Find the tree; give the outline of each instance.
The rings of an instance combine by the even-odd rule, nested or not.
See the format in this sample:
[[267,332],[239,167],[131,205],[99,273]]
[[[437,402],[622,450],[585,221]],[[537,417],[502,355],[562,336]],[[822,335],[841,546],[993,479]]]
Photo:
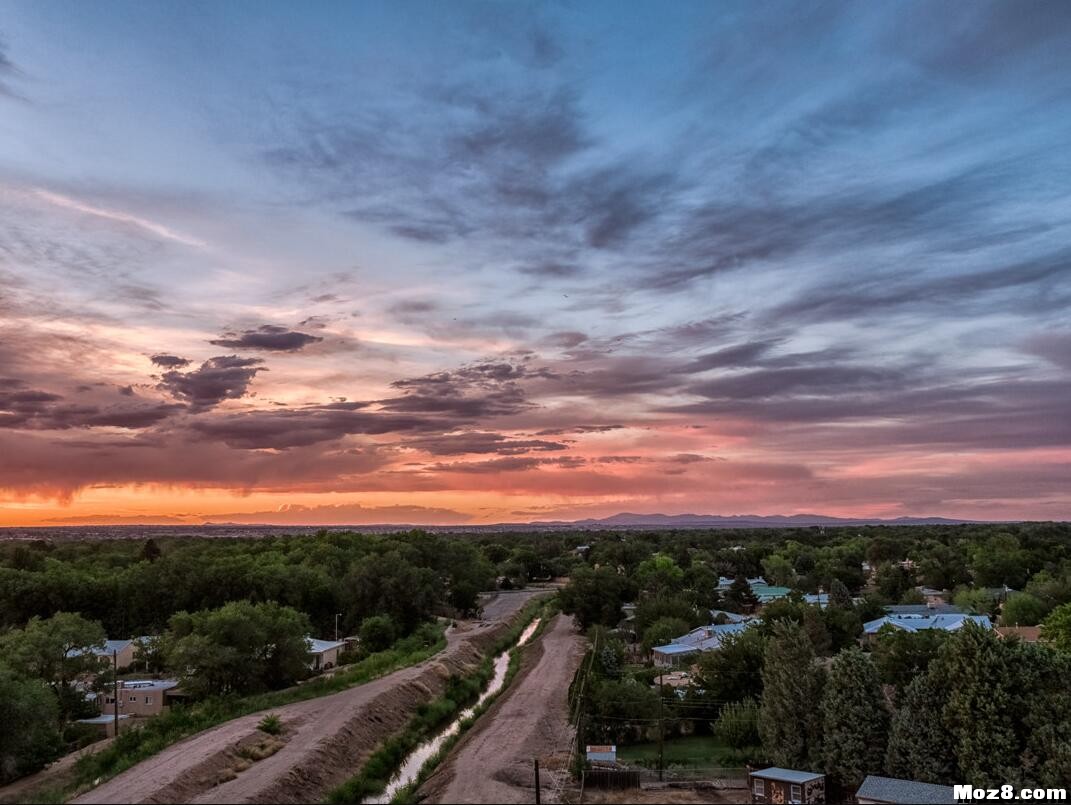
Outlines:
[[144,543],[141,553],[142,560],[149,562],[154,562],[162,556],[162,552],[155,540],[151,538]]
[[733,581],[724,597],[724,607],[729,611],[741,613],[750,613],[756,608],[759,602],[745,576],[739,574]]
[[396,627],[388,615],[379,615],[366,618],[362,623],[358,634],[361,647],[368,652],[372,653],[385,650],[395,642],[396,636]]
[[12,669],[0,667],[0,730],[0,783],[4,783],[38,770],[62,754],[63,744],[61,735],[56,726],[59,714],[59,706],[56,698],[43,681],[18,676]]
[[279,688],[290,684],[308,674],[309,649],[306,639],[310,631],[309,618],[293,609],[271,602],[258,604],[236,600],[216,609],[192,613],[179,613],[172,617],[164,646],[169,668],[183,679],[184,687],[196,695],[243,694]]
[[665,617],[656,621],[644,630],[642,645],[644,652],[649,653],[654,647],[666,645],[689,631],[690,626],[688,622],[674,617]]
[[746,698],[759,698],[762,694],[762,675],[767,639],[763,631],[757,628],[750,628],[741,632],[727,635],[723,638],[717,651],[700,654],[696,679],[697,686],[705,691],[706,696],[715,702],[740,701]]
[[636,570],[635,577],[641,589],[646,593],[656,596],[668,592],[676,592],[681,589],[684,576],[684,572],[681,568],[669,555],[657,553],[640,563]]
[[845,584],[837,578],[831,582],[828,597],[828,608],[833,609],[852,610],[854,607],[850,592]]
[[752,747],[757,747],[760,743],[758,728],[759,707],[755,700],[750,697],[741,701],[727,704],[722,708],[714,728],[714,735],[721,741],[736,750],[745,750]]
[[815,662],[814,650],[808,637],[797,624],[782,621],[774,624],[772,636],[766,648],[762,676],[764,688],[759,720],[759,730],[766,755],[775,765],[790,768],[807,768],[820,761],[819,731],[820,723],[817,705],[821,700],[822,674]]
[[948,733],[961,778],[983,787],[994,786],[1019,779],[1020,769],[1016,725],[1021,715],[1019,705],[1020,689],[1015,660],[1008,646],[991,631],[970,623],[948,639],[927,672],[952,681],[944,707],[941,711],[941,720]]
[[1028,593],[1017,593],[1010,596],[1005,602],[1001,610],[1001,623],[1006,626],[1035,626],[1043,620],[1048,611],[1048,607],[1042,600]]
[[569,582],[558,595],[564,612],[575,615],[581,627],[585,629],[593,625],[615,626],[622,619],[621,606],[631,598],[632,588],[627,578],[612,568],[603,566],[596,569],[585,566],[577,567]]
[[947,692],[943,683],[932,675],[926,674],[917,677],[907,685],[891,723],[885,767],[889,776],[943,785],[953,778],[955,761],[950,745],[949,736],[941,722],[940,716],[946,700]]
[[766,577],[772,584],[791,587],[797,582],[797,574],[792,562],[780,554],[772,554],[762,561],[763,570]]
[[969,563],[970,570],[976,585],[987,587],[997,587],[1008,585],[1019,590],[1026,581],[1029,556],[1021,547],[1019,540],[1011,534],[1001,533],[993,536],[973,546]]
[[857,787],[867,774],[882,767],[885,756],[889,716],[886,710],[876,670],[870,657],[857,648],[850,648],[840,652],[833,660],[822,697],[822,744],[825,771],[847,787]]
[[74,690],[72,684],[78,676],[99,671],[104,661],[93,652],[103,647],[106,637],[101,625],[70,612],[59,612],[46,619],[32,617],[24,629],[12,631],[0,638],[0,655],[9,666],[22,676],[44,680],[52,689],[58,702],[58,714],[61,724],[66,722],[84,699],[81,693]]
[[935,659],[942,644],[947,637],[947,633],[933,629],[909,632],[889,626],[884,626],[878,633],[873,644],[872,656],[882,682],[896,686],[898,691],[903,691],[910,682],[927,671],[931,662]]
[[908,570],[900,565],[891,563],[879,565],[875,573],[875,584],[879,593],[887,600],[894,602],[899,601],[907,590],[914,586],[914,578]]
[[1055,608],[1044,620],[1041,629],[1041,638],[1050,643],[1053,647],[1066,652],[1071,652],[1071,602]]
[[953,604],[968,613],[991,615],[995,613],[997,602],[994,596],[984,589],[973,589],[964,587],[957,590],[953,597]]

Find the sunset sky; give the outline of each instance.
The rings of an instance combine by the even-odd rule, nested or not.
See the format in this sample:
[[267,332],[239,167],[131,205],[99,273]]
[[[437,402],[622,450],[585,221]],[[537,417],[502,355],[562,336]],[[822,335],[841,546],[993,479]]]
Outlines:
[[605,516],[619,511],[1071,519],[1071,3],[544,3],[126,3],[6,2],[0,15],[0,525],[118,522],[473,523]]

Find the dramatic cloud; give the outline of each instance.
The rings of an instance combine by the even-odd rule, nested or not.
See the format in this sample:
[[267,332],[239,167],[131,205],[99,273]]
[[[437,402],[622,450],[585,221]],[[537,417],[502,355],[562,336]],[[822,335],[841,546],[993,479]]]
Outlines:
[[222,338],[210,341],[212,345],[233,349],[244,349],[291,352],[300,350],[311,344],[322,342],[323,338],[296,331],[278,325],[263,325],[254,330],[246,330],[239,333],[228,333]]
[[233,355],[209,358],[196,370],[185,372],[174,370],[162,374],[158,387],[189,403],[190,409],[195,412],[206,410],[228,399],[237,399],[246,395],[248,387],[258,372],[263,371],[262,360],[253,358],[241,358]]
[[177,369],[184,368],[190,365],[191,361],[188,359],[173,355],[159,353],[151,356],[149,360],[156,366],[168,369]]

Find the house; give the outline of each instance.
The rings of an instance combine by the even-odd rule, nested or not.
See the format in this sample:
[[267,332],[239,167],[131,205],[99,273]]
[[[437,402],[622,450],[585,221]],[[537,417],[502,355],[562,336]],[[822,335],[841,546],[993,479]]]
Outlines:
[[940,590],[925,586],[920,586],[915,588],[923,597],[927,604],[936,605],[947,602],[951,592],[947,590]]
[[804,594],[801,599],[806,603],[812,605],[817,606],[821,609],[825,609],[828,605],[829,601],[829,597],[828,593],[820,593],[814,594]]
[[344,641],[326,641],[307,637],[306,642],[309,648],[309,668],[315,671],[330,669],[338,664],[338,658],[341,651],[346,645]]
[[[98,740],[114,737],[115,733],[115,719],[114,714],[107,714],[84,719],[79,719],[76,723],[89,725],[95,728],[98,734]],[[119,717],[120,722],[130,717],[121,713]],[[119,729],[123,729],[122,722]]]
[[675,639],[672,643],[654,648],[652,652],[655,666],[662,668],[676,666],[698,654],[719,649],[725,636],[742,632],[751,625],[750,621],[742,622],[703,626]]
[[941,602],[936,603],[912,604],[888,605],[884,607],[885,612],[890,615],[921,615],[944,614],[966,614],[963,610],[953,605]]
[[866,804],[883,804],[916,803],[920,805],[938,805],[942,803],[956,803],[953,787],[870,775],[866,777],[856,794],[855,802]]
[[922,630],[935,629],[949,632],[956,631],[964,627],[967,623],[972,622],[986,629],[991,629],[992,625],[988,617],[984,615],[969,615],[961,613],[952,613],[948,614],[912,615],[889,615],[864,623],[863,632],[864,639],[871,638],[879,633],[881,629],[887,626],[892,628],[910,632],[917,632]]
[[1037,643],[1041,641],[1041,626],[1000,626],[994,628],[997,634],[1001,639],[1016,638],[1025,643]]
[[[113,655],[118,668],[123,669],[132,665],[135,658],[136,640],[115,640],[107,639],[103,644],[90,648],[88,652],[108,662],[109,666],[113,661]],[[76,649],[71,652],[71,656],[78,656],[85,652]]]
[[749,777],[750,803],[825,803],[825,774],[772,767],[763,770],[751,771]]
[[[130,680],[120,681],[119,696],[119,705],[120,715],[147,717],[159,715],[170,703],[166,693],[178,687],[178,681],[173,679],[149,680]],[[114,713],[114,696],[112,690],[106,690],[103,695],[102,712],[106,715]]]
[[737,623],[742,623],[749,620],[750,616],[718,609],[713,609],[709,611],[712,624]]

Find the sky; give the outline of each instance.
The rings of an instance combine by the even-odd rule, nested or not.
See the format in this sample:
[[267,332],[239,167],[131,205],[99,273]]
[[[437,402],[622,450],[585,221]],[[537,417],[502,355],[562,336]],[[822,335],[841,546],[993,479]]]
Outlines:
[[629,512],[1071,519],[1071,4],[1061,3],[492,3],[13,2],[0,14],[0,525],[235,522],[456,524],[575,519]]

